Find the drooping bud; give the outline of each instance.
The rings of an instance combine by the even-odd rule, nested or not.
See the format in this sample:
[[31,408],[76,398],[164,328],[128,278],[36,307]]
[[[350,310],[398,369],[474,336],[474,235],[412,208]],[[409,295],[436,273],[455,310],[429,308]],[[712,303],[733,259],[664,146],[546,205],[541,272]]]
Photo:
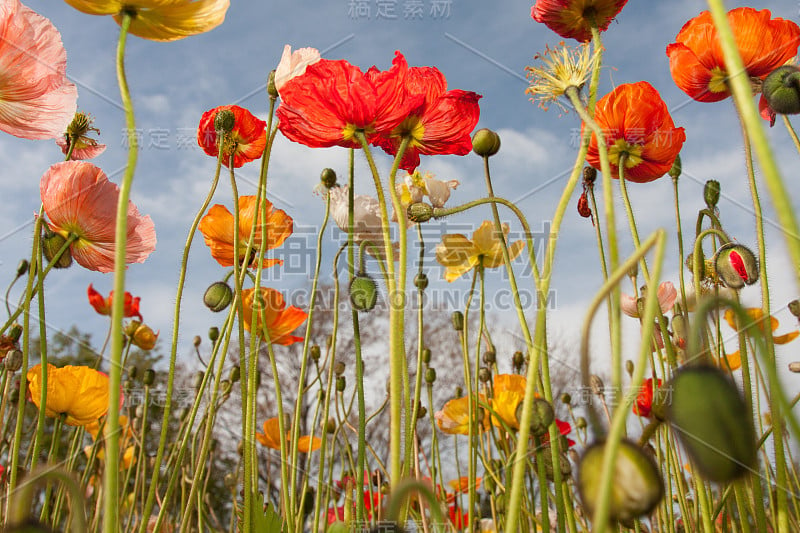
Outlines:
[[429,221],[433,216],[434,211],[432,206],[423,202],[416,202],[411,204],[407,208],[407,216],[410,221],[417,223],[423,223]]
[[715,180],[708,180],[705,184],[703,193],[704,199],[709,209],[714,210],[718,203],[720,196],[721,191],[721,187],[719,182]]
[[592,393],[598,396],[603,396],[605,391],[604,390],[604,384],[602,380],[599,376],[595,375],[591,375],[589,380]]
[[202,371],[197,371],[193,379],[192,385],[195,390],[199,390],[201,386],[205,376],[205,373]]
[[233,300],[233,291],[227,283],[219,281],[210,285],[205,292],[203,300],[205,305],[213,312],[220,312],[227,308]]
[[267,92],[270,97],[274,99],[278,98],[279,94],[276,85],[275,80],[276,74],[276,70],[273,69],[268,75],[267,88]]
[[515,368],[521,368],[525,362],[525,357],[523,353],[519,351],[518,351],[513,354],[512,359],[512,363]]
[[671,168],[668,173],[673,179],[678,179],[682,172],[682,164],[681,159],[679,153],[675,159]]
[[719,248],[714,257],[713,262],[715,270],[717,274],[725,286],[732,289],[740,289],[747,285],[751,285],[758,281],[759,275],[758,261],[752,252],[746,247],[742,245],[733,243],[728,243]]
[[216,327],[211,327],[208,332],[208,336],[211,342],[215,343],[219,337],[219,329]]
[[796,114],[800,113],[800,68],[793,65],[785,65],[776,69],[765,78],[762,87],[762,93],[769,106],[775,113],[784,114]]
[[428,286],[429,282],[427,275],[423,273],[420,273],[415,276],[414,280],[414,284],[417,289],[421,290],[425,290]]
[[[657,505],[664,495],[664,485],[656,463],[638,445],[624,439],[619,444],[616,462],[614,467],[609,506],[609,517],[612,521],[626,523],[638,517],[649,514]],[[578,478],[578,487],[580,496],[588,515],[592,516],[601,496],[602,474],[606,443],[602,441],[593,444],[586,449],[579,463]]]
[[217,132],[230,133],[235,126],[235,114],[229,109],[222,109],[216,115],[214,121],[214,127]]
[[351,304],[354,309],[360,312],[367,312],[372,310],[375,306],[377,302],[378,292],[377,284],[371,277],[364,273],[360,273],[354,277],[351,282],[349,291]]
[[[46,229],[42,242],[42,253],[49,263],[53,261],[57,254],[67,242],[67,239],[59,234]],[[70,267],[72,263],[72,256],[68,247],[53,265],[53,268],[61,269]]]
[[20,324],[14,323],[9,331],[8,337],[10,338],[12,342],[16,342],[20,339],[23,332],[23,328]]
[[458,311],[454,311],[451,316],[452,324],[455,331],[463,331],[464,325],[464,316],[462,312]]
[[566,405],[570,405],[572,399],[570,394],[568,393],[562,393],[560,397],[561,402]]
[[585,418],[583,417],[579,417],[575,420],[577,429],[585,429],[587,426],[587,422]]
[[20,277],[24,275],[28,272],[29,267],[29,263],[26,259],[22,259],[18,264],[16,273],[16,277]]
[[473,135],[472,142],[473,150],[477,155],[489,157],[494,155],[500,150],[501,143],[499,135],[495,132],[487,128],[482,128]]
[[678,372],[666,387],[672,392],[671,401],[667,407],[667,417],[697,470],[705,479],[727,484],[757,467],[756,437],[751,414],[736,384],[716,367],[690,367]]
[[202,338],[198,335],[196,335],[193,339],[193,346],[198,349],[202,342]]
[[337,176],[334,170],[330,168],[326,168],[321,171],[320,179],[322,184],[329,189],[335,187],[337,180]]

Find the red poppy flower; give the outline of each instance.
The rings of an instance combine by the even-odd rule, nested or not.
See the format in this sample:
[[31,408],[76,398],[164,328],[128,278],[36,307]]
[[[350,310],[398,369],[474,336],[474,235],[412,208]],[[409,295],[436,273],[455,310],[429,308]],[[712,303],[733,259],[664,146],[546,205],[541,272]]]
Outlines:
[[459,531],[466,528],[469,522],[469,512],[466,510],[462,510],[458,505],[448,506],[448,512],[449,518],[455,529]]
[[538,0],[531,9],[531,17],[538,22],[543,23],[556,33],[565,38],[573,38],[582,42],[591,40],[591,29],[594,25],[601,31],[605,31],[611,22],[626,4],[628,0]]
[[388,134],[412,112],[422,104],[423,94],[408,94],[406,88],[407,64],[402,54],[398,51],[389,71],[380,71],[374,66],[365,73],[345,60],[322,60],[308,66],[305,73],[286,82],[281,91],[282,102],[276,113],[279,119],[279,129],[290,140],[312,147],[342,146],[349,148],[357,148],[361,146],[355,137],[356,131],[363,131],[370,140],[377,135]]
[[[653,379],[648,377],[642,384],[635,403],[632,408],[633,412],[634,413],[642,417],[649,417],[652,411],[653,397]],[[656,389],[660,388],[662,384],[662,380],[658,378]]]
[[[601,99],[597,104],[595,119],[605,134],[612,174],[613,178],[619,179],[618,162],[622,154],[626,154],[625,169],[624,175],[626,180],[641,183],[652,181],[662,176],[670,170],[686,138],[683,128],[675,128],[667,107],[656,90],[648,83],[643,81],[638,83],[621,85]],[[600,170],[600,160],[596,136],[592,134],[586,161],[596,169]]]
[[[554,419],[558,429],[561,436],[566,438],[567,447],[572,447],[575,443],[575,441],[566,437],[571,431],[571,425],[569,422],[563,421],[559,419]],[[542,435],[542,443],[549,443],[549,432]]]
[[[220,142],[224,143],[222,163],[228,167],[231,152],[235,153],[233,166],[238,169],[245,163],[252,161],[261,157],[266,144],[266,122],[257,118],[247,110],[235,105],[228,105],[214,108],[204,113],[199,123],[197,138],[199,146],[210,156],[218,157]],[[234,124],[227,140],[218,139],[215,123],[218,112],[229,109],[234,115]]]
[[[94,289],[92,284],[89,284],[87,291],[89,302],[98,314],[110,316],[113,302],[113,291],[110,292],[108,297],[104,298],[99,292]],[[139,321],[143,320],[139,310],[140,297],[133,297],[127,290],[124,294],[124,317],[138,317]]]
[[[709,12],[705,11],[686,23],[676,37],[676,42],[667,46],[666,51],[669,58],[671,74],[678,87],[695,100],[706,102],[721,101],[731,95],[726,81],[728,76],[716,29]],[[727,17],[748,75],[752,78],[761,79],[796,55],[800,41],[800,27],[794,22],[778,18],[772,19],[770,11],[766,9],[759,11],[749,7],[739,7],[728,12]]]
[[421,96],[424,102],[388,134],[377,138],[372,142],[391,155],[396,155],[403,137],[410,136],[410,142],[399,167],[412,173],[420,163],[419,155],[442,155],[446,154],[467,155],[472,149],[471,133],[478,121],[480,112],[478,102],[481,96],[473,92],[460,90],[446,90],[448,84],[443,74],[434,67],[411,67],[406,77],[406,87],[409,95]]

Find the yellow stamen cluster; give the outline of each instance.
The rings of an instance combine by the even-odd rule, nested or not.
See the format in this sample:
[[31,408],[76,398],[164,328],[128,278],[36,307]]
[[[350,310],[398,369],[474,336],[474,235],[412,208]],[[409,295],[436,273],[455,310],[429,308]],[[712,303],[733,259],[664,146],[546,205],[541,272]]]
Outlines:
[[574,48],[568,47],[562,41],[558,47],[552,49],[548,47],[542,54],[538,54],[533,58],[541,61],[542,65],[538,67],[530,66],[526,67],[527,75],[531,82],[526,92],[532,95],[532,100],[538,100],[541,108],[547,109],[551,102],[556,103],[562,110],[567,111],[565,105],[558,99],[564,95],[569,87],[575,87],[580,90],[591,74],[592,66],[598,52],[591,53],[589,43],[583,43]]

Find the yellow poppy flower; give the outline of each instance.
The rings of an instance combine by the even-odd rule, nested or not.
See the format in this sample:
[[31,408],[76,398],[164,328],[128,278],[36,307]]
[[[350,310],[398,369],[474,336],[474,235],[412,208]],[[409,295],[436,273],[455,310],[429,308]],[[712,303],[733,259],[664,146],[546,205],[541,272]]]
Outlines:
[[[448,234],[443,236],[441,243],[437,245],[436,252],[437,261],[445,267],[445,280],[451,282],[481,264],[485,268],[496,268],[503,264],[502,242],[495,232],[494,225],[491,221],[484,221],[478,229],[473,233],[472,240],[461,234]],[[524,245],[524,241],[517,241],[508,244],[509,257],[513,261],[520,253]],[[503,238],[507,239],[510,230],[508,224],[502,224]]]
[[[108,376],[96,370],[83,366],[65,366],[61,368],[48,364],[47,369],[47,389],[45,409],[45,414],[50,417],[58,417],[66,414],[65,424],[73,426],[85,426],[96,421],[107,412],[109,404],[109,395]],[[41,390],[41,363],[31,368],[27,374],[29,394],[34,405],[39,409]]]
[[68,4],[82,12],[93,15],[112,15],[117,23],[121,22],[121,14],[125,11],[131,12],[135,15],[132,19],[129,32],[143,38],[156,41],[172,41],[208,31],[223,23],[230,0],[65,0]]
[[[469,419],[468,412],[468,407],[469,397],[463,397],[447,401],[442,409],[435,413],[435,419],[440,430],[448,434],[460,434],[467,435]],[[484,410],[481,410],[480,416],[481,422],[481,430],[488,429],[489,418]],[[479,395],[478,402],[485,404],[486,400],[485,396]]]
[[524,376],[513,374],[501,374],[494,377],[493,386],[493,394],[491,404],[492,409],[496,415],[492,417],[492,423],[498,427],[503,427],[503,424],[508,427],[515,430],[519,429],[519,425],[516,414],[517,408],[524,398],[527,380]]
[[[770,330],[767,332],[767,320],[764,316],[761,308],[749,308],[745,310],[751,320],[741,328],[746,331],[752,328],[757,328],[762,334],[767,335],[772,334],[779,326],[779,321],[775,318],[771,316],[768,317]],[[737,370],[741,367],[741,356],[739,350],[720,358],[720,366],[723,368],[728,368],[732,371]],[[800,331],[796,330],[782,335],[772,335],[773,344],[785,344],[800,336]],[[736,320],[736,316],[732,308],[725,311],[724,317],[729,326],[738,331]]]

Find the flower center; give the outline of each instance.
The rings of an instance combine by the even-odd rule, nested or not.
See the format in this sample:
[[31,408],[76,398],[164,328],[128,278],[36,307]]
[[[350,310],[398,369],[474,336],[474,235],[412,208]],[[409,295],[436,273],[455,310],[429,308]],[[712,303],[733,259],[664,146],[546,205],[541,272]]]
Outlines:
[[717,93],[724,92],[728,91],[727,80],[728,77],[726,72],[722,68],[718,67],[715,67],[711,69],[712,76],[708,84],[708,89],[713,93]]
[[614,165],[619,166],[619,161],[622,155],[625,154],[625,168],[627,169],[635,167],[643,161],[642,154],[644,147],[643,145],[628,143],[623,137],[615,141],[613,145],[609,147],[608,153],[610,162]]

